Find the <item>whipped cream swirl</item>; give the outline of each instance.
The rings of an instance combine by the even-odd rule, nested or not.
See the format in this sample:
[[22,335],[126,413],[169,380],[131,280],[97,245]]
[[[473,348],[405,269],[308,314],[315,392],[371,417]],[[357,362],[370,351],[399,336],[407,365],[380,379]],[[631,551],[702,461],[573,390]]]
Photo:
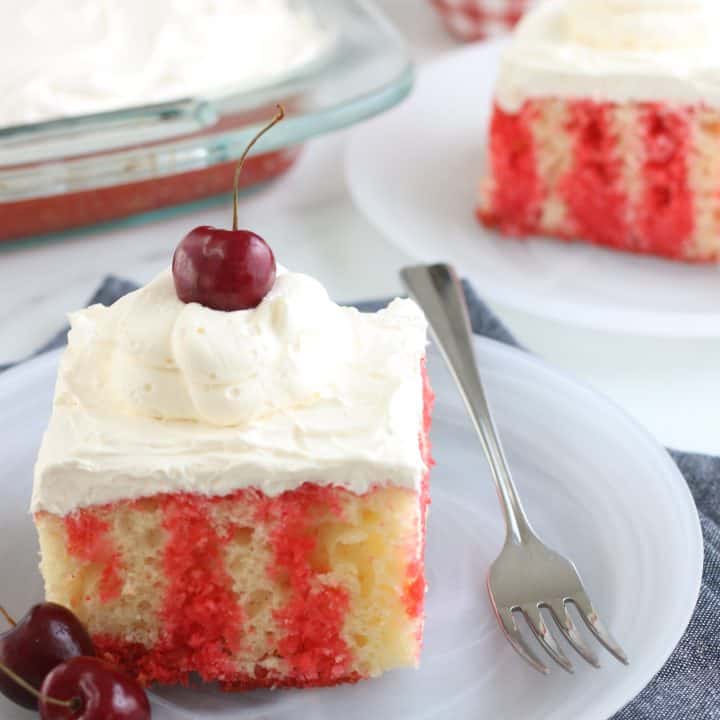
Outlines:
[[426,324],[420,309],[410,300],[397,300],[379,313],[367,314],[333,303],[320,283],[305,275],[281,271],[271,292],[256,309],[225,313],[177,300],[171,273],[167,270],[146,286],[108,307],[94,306],[72,315],[69,342],[60,366],[52,418],[36,467],[32,509],[65,514],[78,507],[175,491],[221,495],[243,487],[257,487],[271,496],[310,481],[363,492],[380,482],[416,488],[425,470],[418,444],[423,412],[421,362],[425,352]]
[[524,18],[504,54],[497,94],[498,103],[507,111],[516,111],[525,100],[538,97],[585,98],[597,101],[664,101],[681,104],[701,104],[720,108],[720,56],[716,48],[716,36],[720,26],[720,4],[714,0],[547,0]]

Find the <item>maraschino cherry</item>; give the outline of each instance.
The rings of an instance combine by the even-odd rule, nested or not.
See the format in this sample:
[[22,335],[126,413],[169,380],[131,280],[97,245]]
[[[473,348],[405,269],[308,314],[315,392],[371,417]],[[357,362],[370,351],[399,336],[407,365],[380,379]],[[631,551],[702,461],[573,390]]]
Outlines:
[[[17,624],[1,606],[0,612],[11,625],[11,629],[0,636],[0,662],[34,688],[39,688],[48,674],[56,667],[70,658],[83,655],[95,656],[94,646],[86,629],[74,614],[63,606],[51,602],[35,605]],[[14,702],[29,709],[37,709],[38,703],[36,695],[20,686],[5,673],[0,673],[0,692]]]
[[251,231],[238,229],[238,183],[244,162],[250,150],[261,136],[285,117],[284,108],[278,104],[278,113],[251,141],[238,162],[234,178],[233,217],[233,230],[228,230],[207,226],[197,227],[188,233],[177,247],[173,259],[172,268],[177,297],[185,303],[198,303],[206,307],[223,311],[234,311],[255,308],[273,287],[276,274],[276,263],[271,249],[261,237]]
[[135,680],[123,674],[111,665],[97,658],[89,657],[76,657],[55,668],[46,678],[41,688],[40,713],[42,720],[150,720],[151,710],[146,693]]

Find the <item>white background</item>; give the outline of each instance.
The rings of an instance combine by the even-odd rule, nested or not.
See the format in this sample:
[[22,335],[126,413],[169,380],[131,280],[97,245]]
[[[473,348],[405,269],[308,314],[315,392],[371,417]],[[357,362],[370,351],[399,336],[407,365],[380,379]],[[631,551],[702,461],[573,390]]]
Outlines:
[[[720,372],[720,327],[717,340],[667,340],[618,336],[570,327],[494,307],[524,345],[611,397],[666,444],[676,448],[720,453]],[[270,243],[282,264],[317,276],[339,302],[400,293],[397,271],[409,259],[389,244],[352,205],[343,179],[343,152],[352,128],[309,143],[298,164],[289,174],[265,190],[243,199],[240,212],[243,224],[261,234]],[[0,247],[0,363],[24,357],[63,326],[65,313],[84,304],[108,272],[145,282],[169,263],[176,244],[190,228],[202,223],[227,226],[231,219],[230,197],[211,207],[138,227],[72,235],[60,241]],[[456,45],[425,0],[378,0],[409,38],[420,65]]]

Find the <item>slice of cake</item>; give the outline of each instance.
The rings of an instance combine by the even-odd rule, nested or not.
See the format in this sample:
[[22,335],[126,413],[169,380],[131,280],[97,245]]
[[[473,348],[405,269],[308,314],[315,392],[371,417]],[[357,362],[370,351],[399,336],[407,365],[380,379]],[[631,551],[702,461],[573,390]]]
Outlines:
[[696,262],[720,260],[720,64],[716,36],[720,23],[720,4],[713,0],[547,0],[523,19],[503,57],[490,130],[487,176],[482,184],[478,216],[486,225],[513,236],[540,234],[568,240],[582,240],[612,248]]
[[95,306],[73,315],[69,343],[60,366],[52,416],[37,462],[32,508],[39,533],[47,598],[70,608],[88,626],[99,653],[144,682],[185,683],[192,672],[229,690],[264,687],[329,685],[377,676],[386,670],[418,664],[423,629],[425,519],[428,506],[429,432],[432,397],[424,367],[426,324],[420,309],[410,300],[397,300],[372,315],[332,303],[320,283],[300,273],[279,273],[267,295],[253,308],[226,312],[179,299],[170,270],[110,307]]

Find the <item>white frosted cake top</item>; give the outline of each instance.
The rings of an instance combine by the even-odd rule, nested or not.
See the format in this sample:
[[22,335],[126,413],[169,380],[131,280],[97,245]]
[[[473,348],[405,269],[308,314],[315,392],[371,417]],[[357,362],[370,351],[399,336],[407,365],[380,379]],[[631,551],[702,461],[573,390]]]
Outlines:
[[333,303],[320,283],[303,274],[280,273],[272,290],[256,309],[226,313],[179,301],[170,271],[165,271],[146,287],[126,296],[108,308],[97,305],[72,315],[68,347],[61,361],[52,416],[36,466],[32,510],[64,514],[84,506],[179,491],[219,496],[251,485],[272,496],[307,482],[340,486],[361,494],[377,483],[417,488],[425,469],[419,447],[423,408],[421,366],[426,344],[426,320],[412,300],[396,300],[378,313],[365,313]]
[[507,111],[516,111],[526,99],[542,97],[583,98],[599,101],[663,101],[720,107],[720,53],[717,48],[720,29],[720,2],[716,0],[546,0],[523,19],[503,57],[497,95],[500,106]]
[[190,97],[244,90],[264,83],[317,58],[332,42],[331,32],[320,26],[317,17],[292,0],[87,0],[0,0],[0,42],[5,60],[0,66],[0,127]]

